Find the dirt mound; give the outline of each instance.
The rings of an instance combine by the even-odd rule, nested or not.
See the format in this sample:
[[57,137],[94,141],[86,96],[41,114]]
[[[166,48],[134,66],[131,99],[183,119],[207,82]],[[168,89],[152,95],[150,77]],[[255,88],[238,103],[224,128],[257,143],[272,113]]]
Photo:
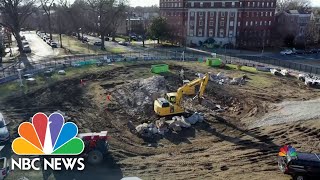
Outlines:
[[163,94],[167,92],[165,78],[162,76],[155,76],[145,79],[137,79],[125,84],[119,85],[115,87],[113,93],[112,91],[112,96],[119,105],[124,109],[125,109],[128,114],[132,116],[141,115],[148,115],[153,113],[153,101],[157,98]]

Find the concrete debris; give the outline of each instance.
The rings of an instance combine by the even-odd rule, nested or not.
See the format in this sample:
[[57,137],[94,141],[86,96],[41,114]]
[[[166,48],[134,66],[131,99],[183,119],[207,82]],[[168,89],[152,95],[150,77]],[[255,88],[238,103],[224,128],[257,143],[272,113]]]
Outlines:
[[201,113],[195,112],[193,115],[185,119],[186,122],[192,124],[192,125],[197,123],[198,122],[203,122],[204,118],[203,114]]
[[241,77],[235,78],[231,78],[226,76],[221,72],[220,72],[216,75],[211,75],[210,77],[210,81],[216,82],[217,83],[221,85],[225,84],[236,85],[244,85],[246,81],[247,77],[248,76],[244,75]]
[[299,74],[298,77],[299,80],[305,83],[305,85],[312,87],[320,87],[320,77],[309,74]]
[[[204,119],[203,114],[196,112],[193,115],[187,118],[184,118],[184,116],[175,116],[170,120],[166,121],[163,119],[158,120],[153,123],[144,123],[139,125],[134,128],[134,130],[139,135],[143,137],[152,137],[157,134],[162,135],[166,133],[170,130],[175,131],[173,132],[178,132],[182,130],[182,128],[187,128],[191,127],[191,125],[196,123],[199,122],[203,122]],[[129,121],[128,126],[131,132],[134,132],[130,129],[132,129],[133,123]]]
[[127,83],[121,85],[117,85],[115,89],[112,93],[112,96],[117,103],[124,108],[125,108],[127,113],[132,116],[143,113],[144,114],[153,113],[153,104],[154,100],[162,94],[166,93],[166,87],[165,78],[162,76],[155,76],[145,79],[141,79],[133,80]]
[[278,76],[290,76],[290,74],[288,70],[284,69],[270,69],[271,74]]

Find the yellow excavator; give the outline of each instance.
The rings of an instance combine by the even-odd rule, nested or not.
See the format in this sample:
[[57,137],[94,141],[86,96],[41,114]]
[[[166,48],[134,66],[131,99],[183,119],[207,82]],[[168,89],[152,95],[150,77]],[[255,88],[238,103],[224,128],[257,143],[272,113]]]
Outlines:
[[167,93],[164,98],[159,98],[154,101],[154,110],[157,115],[162,116],[166,116],[184,113],[185,111],[184,107],[182,107],[182,103],[181,103],[183,95],[186,94],[191,94],[189,95],[195,94],[195,87],[196,85],[200,85],[199,91],[197,95],[200,101],[203,96],[206,86],[207,86],[210,74],[208,72],[204,77],[200,78],[198,78],[192,81],[185,84],[181,87],[175,92]]

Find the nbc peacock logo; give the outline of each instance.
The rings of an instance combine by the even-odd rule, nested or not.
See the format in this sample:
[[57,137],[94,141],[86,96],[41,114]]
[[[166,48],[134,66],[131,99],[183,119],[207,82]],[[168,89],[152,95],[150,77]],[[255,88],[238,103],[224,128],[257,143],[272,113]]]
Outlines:
[[84,144],[81,139],[76,137],[78,133],[78,128],[75,123],[71,122],[66,122],[65,124],[64,117],[59,113],[53,113],[48,117],[43,113],[36,113],[32,119],[32,123],[28,122],[24,122],[19,126],[18,131],[19,137],[14,140],[12,144],[12,149],[16,154],[21,155],[78,155],[82,153],[84,149]]

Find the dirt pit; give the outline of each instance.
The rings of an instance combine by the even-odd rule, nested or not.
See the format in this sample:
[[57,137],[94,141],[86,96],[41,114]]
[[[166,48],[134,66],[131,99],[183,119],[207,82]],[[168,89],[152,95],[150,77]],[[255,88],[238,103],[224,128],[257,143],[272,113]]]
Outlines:
[[[215,70],[201,65],[190,63],[170,63],[170,72],[157,77],[150,73],[150,64],[142,64],[116,68],[106,72],[87,75],[59,82],[23,96],[9,98],[4,104],[3,112],[12,122],[13,136],[15,136],[18,125],[23,121],[27,121],[32,114],[41,111],[49,114],[58,109],[66,113],[79,126],[79,132],[96,132],[108,130],[111,137],[110,142],[110,154],[123,176],[137,176],[143,179],[262,179],[290,179],[290,177],[280,173],[277,167],[276,160],[279,147],[285,144],[293,144],[299,151],[320,152],[319,133],[320,126],[313,123],[315,121],[288,123],[284,122],[278,126],[247,128],[273,109],[270,104],[281,102],[285,100],[307,100],[320,95],[319,91],[302,86],[298,80],[280,78],[267,74],[245,73],[251,79],[245,86],[219,85],[210,81],[205,92],[205,100],[201,106],[190,101],[190,97],[185,97],[185,108],[204,113],[205,121],[184,129],[180,133],[169,132],[161,139],[154,143],[146,142],[131,133],[126,124],[130,120],[136,125],[145,122],[151,122],[158,119],[153,112],[153,100],[167,92],[176,91],[182,84],[178,74],[182,67],[188,80],[196,79],[195,72],[205,73],[209,71],[215,73],[222,71],[227,74],[234,75],[236,71],[228,70]],[[80,79],[86,79],[86,86],[80,86]],[[225,110],[220,112],[215,111],[217,104]],[[305,127],[304,122],[313,125],[312,129]],[[111,102],[105,97],[111,93]],[[271,84],[265,84],[267,80],[273,80]],[[237,71],[239,76],[244,72]]]

